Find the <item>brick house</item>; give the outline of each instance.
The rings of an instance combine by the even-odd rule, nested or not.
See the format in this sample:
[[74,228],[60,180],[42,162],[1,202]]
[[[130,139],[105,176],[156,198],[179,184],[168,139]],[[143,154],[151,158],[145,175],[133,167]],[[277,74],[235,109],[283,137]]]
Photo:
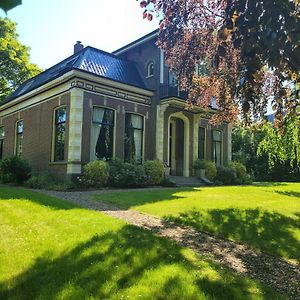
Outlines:
[[216,127],[208,123],[209,117],[214,113],[213,109],[205,112],[197,106],[189,110],[185,109],[185,93],[178,90],[176,79],[169,71],[164,62],[164,54],[155,44],[157,37],[157,30],[111,53],[106,52],[90,47],[83,48],[79,41],[74,47],[74,54],[33,78],[25,82],[0,105],[0,158],[14,155],[20,155],[29,161],[35,172],[47,171],[66,176],[72,176],[81,173],[82,165],[92,160],[118,158],[142,163],[144,160],[157,158],[170,166],[172,175],[192,176],[192,162],[198,158],[213,160],[219,165],[227,164],[231,157],[231,127],[229,123]]

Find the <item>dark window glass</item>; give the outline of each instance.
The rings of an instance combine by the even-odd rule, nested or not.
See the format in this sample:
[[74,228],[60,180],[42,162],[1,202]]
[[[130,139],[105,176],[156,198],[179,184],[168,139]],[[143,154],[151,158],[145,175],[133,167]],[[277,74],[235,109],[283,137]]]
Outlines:
[[150,77],[154,75],[154,64],[155,63],[151,62],[147,65],[147,77]]
[[217,130],[213,130],[212,133],[212,154],[213,160],[217,166],[220,166],[222,163],[222,132]]
[[0,130],[0,159],[4,158],[3,157],[3,151],[4,137],[5,133],[4,132],[4,127],[1,127]]
[[21,120],[16,123],[16,143],[15,152],[17,156],[21,156],[22,154],[23,135],[24,126],[23,125],[23,120]]
[[124,157],[125,161],[130,162],[135,162],[142,163],[143,143],[143,117],[135,114],[127,113],[126,112],[125,119],[125,127],[124,150]]
[[205,128],[201,127],[199,127],[198,134],[198,158],[203,160],[204,158],[205,160]]
[[62,107],[55,110],[55,136],[54,157],[54,161],[64,161],[65,145],[65,141],[66,121],[66,107]]
[[100,159],[108,159],[108,160],[113,158],[113,154],[114,126],[114,111],[106,108],[94,107],[93,110],[92,122],[91,139],[91,160]]

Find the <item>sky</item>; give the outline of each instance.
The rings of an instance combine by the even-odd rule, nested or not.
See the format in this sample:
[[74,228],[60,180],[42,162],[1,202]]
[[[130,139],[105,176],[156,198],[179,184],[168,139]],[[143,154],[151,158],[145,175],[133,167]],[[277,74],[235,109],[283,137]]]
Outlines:
[[[30,52],[31,62],[37,64],[41,69],[46,69],[59,62],[65,58],[73,54],[73,47],[76,41],[81,41],[84,46],[91,46],[106,51],[111,52],[129,43],[158,28],[158,21],[154,20],[150,22],[142,18],[142,11],[137,0],[23,0],[21,5],[7,12],[7,17],[17,23],[17,31],[21,43],[30,47]],[[5,13],[0,9],[0,17],[5,17]]]

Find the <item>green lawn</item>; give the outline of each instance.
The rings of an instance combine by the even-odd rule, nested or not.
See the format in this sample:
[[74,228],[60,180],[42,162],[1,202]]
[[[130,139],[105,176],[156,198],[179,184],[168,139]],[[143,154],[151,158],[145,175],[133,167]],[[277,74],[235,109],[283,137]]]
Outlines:
[[196,229],[209,232],[226,238],[245,243],[262,250],[300,263],[300,183],[280,183],[276,184],[266,183],[253,186],[219,187],[214,187],[191,189],[161,189],[152,191],[112,193],[97,195],[96,199],[105,201],[126,209],[132,209],[161,217],[167,220],[191,226]]
[[16,188],[0,188],[0,299],[115,299],[281,299],[279,295],[250,279],[238,276],[225,268],[197,255],[191,251],[180,247],[166,239],[155,237],[151,233],[96,212],[82,209],[54,198]]

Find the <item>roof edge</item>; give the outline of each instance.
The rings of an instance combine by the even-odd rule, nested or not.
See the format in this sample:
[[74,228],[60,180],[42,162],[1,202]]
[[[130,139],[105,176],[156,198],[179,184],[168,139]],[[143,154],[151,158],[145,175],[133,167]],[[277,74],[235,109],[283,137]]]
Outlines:
[[117,55],[119,55],[127,51],[128,50],[138,46],[139,45],[154,38],[158,36],[159,29],[155,29],[155,30],[128,44],[112,52],[112,54]]

